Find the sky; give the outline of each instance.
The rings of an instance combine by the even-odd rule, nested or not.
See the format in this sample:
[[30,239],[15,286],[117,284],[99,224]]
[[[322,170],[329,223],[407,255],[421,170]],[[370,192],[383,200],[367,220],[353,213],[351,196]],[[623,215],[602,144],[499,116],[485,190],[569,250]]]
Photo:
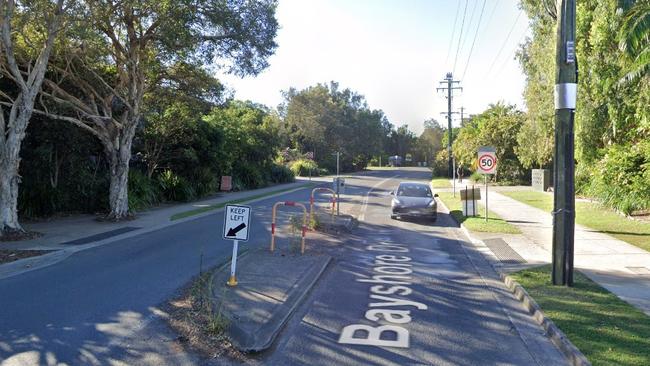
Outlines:
[[[218,74],[219,79],[233,90],[237,99],[249,100],[276,108],[282,101],[281,91],[293,87],[300,89],[319,83],[339,82],[341,88],[349,88],[365,96],[370,109],[381,109],[395,126],[408,125],[410,129],[418,134],[423,130],[423,120],[435,118],[446,126],[446,117],[440,113],[447,110],[446,94],[435,90],[448,72],[452,72],[462,89],[455,92],[452,110],[459,111],[462,106],[467,114],[481,113],[491,103],[502,101],[525,108],[522,95],[525,79],[514,53],[529,33],[528,20],[518,6],[518,0],[280,0],[276,15],[281,28],[276,39],[278,46],[275,54],[268,59],[270,66],[256,77],[239,78],[232,75]],[[459,125],[459,116],[454,114],[454,125]]]

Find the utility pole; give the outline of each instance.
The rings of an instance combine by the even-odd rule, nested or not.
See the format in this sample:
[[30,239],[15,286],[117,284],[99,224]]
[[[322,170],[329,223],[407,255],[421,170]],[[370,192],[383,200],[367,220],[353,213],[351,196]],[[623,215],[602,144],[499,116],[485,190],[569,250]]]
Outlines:
[[573,286],[574,251],[575,207],[574,169],[574,118],[576,105],[578,74],[575,47],[575,33],[576,5],[575,0],[559,0],[556,55],[555,116],[554,193],[552,267],[552,281],[554,285]]
[[462,87],[456,87],[453,85],[461,82],[459,81],[453,80],[453,76],[451,72],[446,74],[445,80],[439,82],[443,85],[446,84],[446,87],[439,87],[435,90],[440,91],[447,91],[447,98],[448,110],[447,114],[448,126],[448,161],[448,176],[453,179],[453,172],[452,149],[453,136],[452,127],[452,107],[453,91],[458,89],[462,90]]
[[461,106],[460,109],[460,123],[462,127],[464,120],[464,112],[465,108]]

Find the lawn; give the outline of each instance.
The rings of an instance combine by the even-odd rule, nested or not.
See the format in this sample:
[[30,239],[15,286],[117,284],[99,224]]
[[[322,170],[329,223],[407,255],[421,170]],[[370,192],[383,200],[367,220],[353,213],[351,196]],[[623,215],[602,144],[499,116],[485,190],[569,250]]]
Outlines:
[[551,286],[551,266],[544,266],[514,273],[510,275],[519,282],[537,302],[545,313],[567,336],[573,344],[581,350],[594,366],[603,365],[616,365],[645,366],[650,365],[650,317],[598,285],[579,272],[574,273],[575,287]]
[[[650,222],[647,222],[629,219],[597,203],[583,202],[576,202],[576,223],[607,234],[643,249],[650,251]],[[537,191],[517,191],[505,192],[500,193],[519,201],[541,209],[547,212],[551,212],[553,208],[553,195]]]
[[449,178],[441,177],[436,177],[431,180],[431,184],[432,188],[452,188]]
[[487,223],[484,215],[485,207],[479,204],[479,216],[473,217],[467,217],[462,214],[462,208],[460,199],[458,194],[454,198],[452,192],[438,192],[439,198],[450,211],[450,213],[459,223],[463,223],[470,231],[483,232],[504,233],[517,234],[521,231],[515,226],[503,220],[497,215],[490,211]]
[[250,196],[243,198],[220,203],[215,204],[186,211],[175,214],[171,216],[170,220],[172,221],[196,215],[213,210],[217,209],[222,208],[226,205],[231,204],[237,204],[246,202],[284,192],[306,188],[311,187],[316,185],[311,183],[309,184],[305,184],[297,187],[275,190],[270,192],[262,193],[256,195]]

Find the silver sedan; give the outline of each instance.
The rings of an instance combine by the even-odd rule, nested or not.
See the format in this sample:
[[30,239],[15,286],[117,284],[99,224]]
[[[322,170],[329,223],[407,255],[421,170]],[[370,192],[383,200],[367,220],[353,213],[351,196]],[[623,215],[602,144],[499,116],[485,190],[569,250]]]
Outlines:
[[434,221],[437,219],[437,204],[435,198],[439,195],[433,194],[428,184],[416,182],[401,182],[395,191],[391,192],[392,197],[391,204],[391,218],[395,219],[399,217],[423,217],[428,218]]

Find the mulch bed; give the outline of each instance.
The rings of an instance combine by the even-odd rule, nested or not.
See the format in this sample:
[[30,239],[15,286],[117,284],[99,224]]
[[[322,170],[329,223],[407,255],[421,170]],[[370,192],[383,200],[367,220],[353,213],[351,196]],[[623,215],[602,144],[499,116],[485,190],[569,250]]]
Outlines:
[[169,314],[168,323],[178,335],[176,342],[182,347],[195,351],[208,361],[223,358],[235,363],[245,363],[247,356],[235,349],[228,339],[223,329],[216,331],[210,326],[215,316],[212,310],[212,305],[209,293],[210,280],[213,272],[209,272],[195,278],[180,290],[174,298],[164,305],[163,309]]
[[50,252],[51,251],[35,250],[0,250],[0,263],[7,263],[15,261],[21,259],[30,257],[39,256]]
[[0,242],[5,242],[18,241],[29,240],[37,238],[44,235],[41,233],[30,231],[17,231],[11,232],[5,232],[0,238]]

